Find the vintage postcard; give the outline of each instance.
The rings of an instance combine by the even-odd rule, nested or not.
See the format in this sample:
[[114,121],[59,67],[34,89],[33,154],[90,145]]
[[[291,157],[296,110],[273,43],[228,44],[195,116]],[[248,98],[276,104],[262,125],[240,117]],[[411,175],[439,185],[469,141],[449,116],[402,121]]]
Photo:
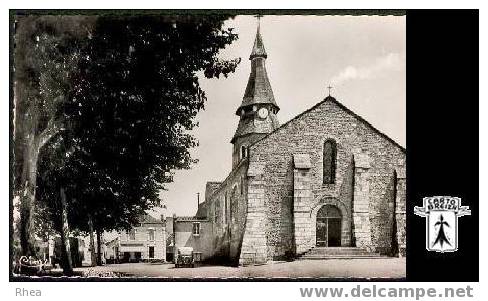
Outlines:
[[[418,152],[408,159],[410,145],[417,151],[414,140],[407,137],[407,11],[296,11],[94,11],[11,11],[11,218],[10,271],[12,280],[100,279],[273,280],[321,279],[338,280],[356,279],[407,280],[408,261],[423,253],[450,256],[467,249],[466,237],[460,237],[464,221],[470,224],[474,200],[458,191],[443,189],[418,194],[410,188],[410,176],[419,170]],[[426,126],[408,132],[415,135],[430,128]],[[417,176],[411,187],[419,189]]]

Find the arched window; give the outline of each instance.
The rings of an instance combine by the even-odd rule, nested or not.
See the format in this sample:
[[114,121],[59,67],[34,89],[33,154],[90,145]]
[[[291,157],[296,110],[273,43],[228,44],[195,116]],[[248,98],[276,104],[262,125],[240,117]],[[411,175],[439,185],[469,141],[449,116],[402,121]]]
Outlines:
[[327,140],[324,142],[323,153],[323,184],[331,184],[335,183],[335,179],[336,157],[336,144],[334,140]]
[[245,159],[243,158],[247,157],[247,149],[244,145],[242,146],[241,147],[241,159]]
[[237,185],[235,185],[232,190],[230,200],[230,222],[232,222],[238,215],[238,208],[237,189]]
[[229,205],[228,199],[228,195],[226,190],[224,200],[224,207],[223,222],[224,224],[227,223],[228,218],[227,213],[228,203]]
[[240,194],[243,195],[244,191],[244,176],[241,176],[240,187]]

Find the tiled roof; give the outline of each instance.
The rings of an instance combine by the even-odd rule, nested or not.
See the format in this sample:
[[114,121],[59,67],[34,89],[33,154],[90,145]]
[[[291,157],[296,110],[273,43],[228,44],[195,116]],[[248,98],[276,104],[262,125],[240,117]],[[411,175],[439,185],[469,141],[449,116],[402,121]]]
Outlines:
[[155,218],[148,214],[144,214],[139,217],[139,223],[143,224],[146,223],[154,224],[157,223],[161,224],[164,223],[160,220]]
[[178,221],[203,221],[207,220],[207,217],[193,216],[179,216],[175,219]]

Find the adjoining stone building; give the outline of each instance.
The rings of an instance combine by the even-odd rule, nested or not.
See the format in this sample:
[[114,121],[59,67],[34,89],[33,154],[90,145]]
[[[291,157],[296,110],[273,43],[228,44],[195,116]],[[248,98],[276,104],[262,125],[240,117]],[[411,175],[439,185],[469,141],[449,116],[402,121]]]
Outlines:
[[258,28],[251,56],[251,71],[242,102],[235,112],[240,121],[233,137],[232,170],[224,181],[207,183],[204,202],[200,205],[196,216],[205,220],[206,242],[195,247],[196,251],[205,249],[205,257],[223,257],[237,264],[250,264],[297,257],[316,247],[355,247],[371,252],[393,255],[405,253],[405,203],[406,199],[405,166],[406,153],[404,148],[330,96],[281,126],[276,118],[280,108],[274,98],[265,65],[267,54]]

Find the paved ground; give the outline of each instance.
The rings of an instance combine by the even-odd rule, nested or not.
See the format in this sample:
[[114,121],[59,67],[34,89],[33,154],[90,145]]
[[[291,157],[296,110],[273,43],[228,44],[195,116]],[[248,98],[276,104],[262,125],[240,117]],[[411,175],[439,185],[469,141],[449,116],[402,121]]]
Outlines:
[[238,267],[216,266],[201,266],[193,268],[175,268],[173,264],[130,263],[124,264],[115,264],[92,268],[88,267],[74,269],[89,275],[109,275],[113,272],[136,277],[146,277],[213,278],[293,278],[309,277],[318,278],[324,277],[341,278],[401,278],[405,277],[405,271],[406,263],[405,258],[382,258],[380,259],[350,259],[328,260],[307,260],[288,262],[276,262],[265,265],[257,266]]

